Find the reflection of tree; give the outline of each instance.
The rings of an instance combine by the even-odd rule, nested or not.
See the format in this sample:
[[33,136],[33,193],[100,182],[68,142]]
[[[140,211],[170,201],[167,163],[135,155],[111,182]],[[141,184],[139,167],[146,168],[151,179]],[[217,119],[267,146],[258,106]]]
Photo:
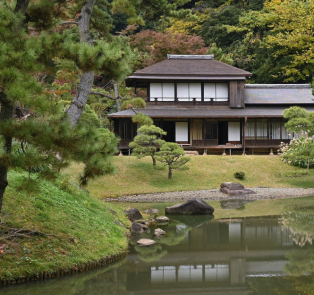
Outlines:
[[255,278],[248,278],[247,281],[250,287],[253,291],[249,294],[252,295],[290,295],[294,294],[303,295],[314,295],[314,274],[306,276],[300,277],[287,276],[285,277],[277,277]]
[[303,247],[308,241],[311,245],[314,238],[314,214],[311,212],[304,212],[305,208],[297,208],[291,212],[284,212],[281,217],[280,222],[283,226],[289,227],[293,235],[293,239],[296,244]]
[[166,236],[160,240],[160,243],[169,246],[173,246],[179,244],[185,237],[187,233],[187,232],[192,228],[188,226],[183,224],[178,224],[174,226],[168,226],[166,230]]
[[167,251],[162,249],[162,245],[158,244],[153,244],[155,245],[147,246],[149,247],[135,245],[134,248],[138,253],[138,257],[143,261],[145,262],[149,262],[156,261],[163,257],[163,256],[167,254]]
[[[284,226],[289,227],[292,234],[294,242],[301,247],[303,247],[308,243],[312,245],[312,241],[314,238],[314,216],[312,207],[295,207],[292,211],[283,213],[280,219],[280,223]],[[311,273],[314,269],[313,258],[314,260],[314,252],[313,248],[308,245],[307,249],[294,249],[286,254],[286,256],[289,260],[289,264],[285,265],[285,272],[290,275],[299,277],[300,276]]]
[[314,253],[313,249],[293,249],[292,251],[288,252],[286,256],[289,260],[289,265],[288,263],[285,267],[285,272],[288,274],[295,276],[299,276],[310,273],[314,271],[314,266],[313,261],[314,257]]

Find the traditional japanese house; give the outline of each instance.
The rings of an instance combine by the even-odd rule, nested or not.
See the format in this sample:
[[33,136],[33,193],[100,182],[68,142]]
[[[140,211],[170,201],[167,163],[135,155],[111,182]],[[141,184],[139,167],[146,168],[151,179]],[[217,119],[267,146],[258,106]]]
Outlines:
[[[126,78],[126,85],[136,89],[142,88],[147,89],[146,108],[137,111],[148,115],[154,120],[155,124],[165,130],[167,134],[164,139],[170,142],[176,142],[187,150],[197,150],[206,153],[230,153],[272,152],[279,148],[280,142],[289,142],[290,136],[284,126],[283,111],[291,106],[297,105],[305,108],[310,111],[314,111],[314,104],[311,86],[307,84],[245,84],[245,80],[251,77],[251,73],[218,61],[211,55],[168,55],[168,59],[138,71]],[[114,122],[114,131],[121,139],[119,150],[129,149],[128,145],[136,134],[137,126],[130,120],[134,113],[132,109],[109,114],[108,118]]]

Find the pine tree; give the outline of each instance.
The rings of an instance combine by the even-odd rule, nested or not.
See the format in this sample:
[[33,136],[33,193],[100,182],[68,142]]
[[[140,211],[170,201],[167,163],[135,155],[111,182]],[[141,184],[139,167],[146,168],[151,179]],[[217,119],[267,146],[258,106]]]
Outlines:
[[154,125],[148,126],[149,125],[144,125],[137,130],[138,134],[135,136],[133,141],[128,146],[133,149],[131,153],[139,159],[146,156],[150,156],[153,160],[153,164],[155,167],[156,163],[155,154],[160,147],[166,142],[160,138],[164,135],[168,134],[160,128]]
[[184,166],[187,162],[191,160],[191,158],[189,157],[182,157],[186,154],[185,153],[182,147],[181,147],[176,143],[167,142],[161,146],[160,151],[156,152],[155,155],[156,160],[162,162],[166,166],[168,166],[168,179],[172,179],[172,170],[185,170],[190,169],[186,166]]

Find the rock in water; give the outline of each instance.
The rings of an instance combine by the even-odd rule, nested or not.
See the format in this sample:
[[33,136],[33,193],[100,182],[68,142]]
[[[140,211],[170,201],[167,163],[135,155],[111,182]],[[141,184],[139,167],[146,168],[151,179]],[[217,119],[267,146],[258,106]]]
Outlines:
[[139,211],[139,210],[135,208],[130,208],[132,209],[124,210],[124,211],[128,217],[129,220],[132,221],[143,219],[143,217]]
[[160,216],[156,218],[156,222],[169,222],[169,218],[165,216]]
[[212,207],[202,200],[198,198],[190,200],[189,200],[184,203],[179,204],[169,207],[165,208],[166,214],[185,214],[189,215],[196,214],[211,214],[214,212],[214,208]]
[[155,233],[154,231],[155,236],[160,237],[164,236],[166,233],[165,231],[159,228],[155,229]]
[[141,239],[136,242],[141,246],[147,246],[152,245],[156,243],[154,240],[148,239]]
[[137,223],[134,222],[134,224],[133,222],[130,231],[131,229],[131,235],[138,235],[143,234],[144,230],[141,224]]

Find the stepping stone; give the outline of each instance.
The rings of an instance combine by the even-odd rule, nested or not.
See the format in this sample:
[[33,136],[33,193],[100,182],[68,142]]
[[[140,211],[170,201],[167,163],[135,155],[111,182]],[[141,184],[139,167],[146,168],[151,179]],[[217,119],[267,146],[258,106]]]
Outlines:
[[156,218],[156,222],[169,222],[169,218],[165,216],[160,216]]
[[141,239],[136,242],[141,246],[147,246],[152,245],[156,243],[154,240],[148,239]]
[[154,231],[155,236],[160,237],[164,236],[166,233],[165,231],[159,228],[155,229],[155,233]]

